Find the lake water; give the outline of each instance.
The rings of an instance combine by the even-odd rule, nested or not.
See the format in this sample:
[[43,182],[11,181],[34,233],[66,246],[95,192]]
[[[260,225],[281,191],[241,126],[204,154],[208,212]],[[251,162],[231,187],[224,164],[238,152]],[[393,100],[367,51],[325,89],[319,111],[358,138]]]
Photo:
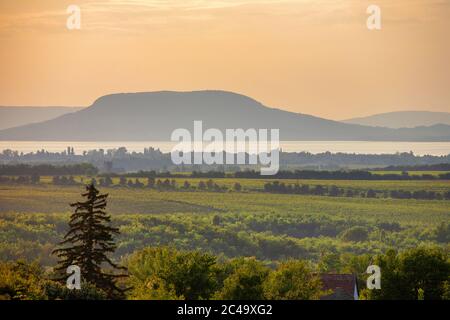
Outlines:
[[[319,153],[328,151],[334,153],[340,152],[347,153],[370,154],[379,154],[383,153],[392,154],[398,152],[412,152],[417,155],[446,155],[450,154],[450,142],[384,142],[362,141],[281,141],[280,146],[284,152],[299,152],[304,151],[314,153]],[[25,153],[32,152],[43,149],[50,152],[61,152],[67,149],[68,146],[73,147],[76,154],[80,154],[84,151],[96,149],[102,149],[106,150],[121,147],[126,147],[128,151],[143,152],[144,148],[152,147],[157,148],[164,152],[169,152],[176,143],[175,142],[153,141],[146,142],[138,141],[103,142],[77,141],[0,141],[0,151],[10,149]]]

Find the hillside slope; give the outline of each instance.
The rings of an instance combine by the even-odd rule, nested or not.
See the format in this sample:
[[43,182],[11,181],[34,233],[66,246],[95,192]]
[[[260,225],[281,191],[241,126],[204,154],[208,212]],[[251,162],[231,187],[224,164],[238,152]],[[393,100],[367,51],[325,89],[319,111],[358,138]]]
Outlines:
[[75,112],[83,109],[79,107],[18,107],[0,106],[0,130],[28,124],[33,123],[40,122],[52,119],[60,116],[65,114]]

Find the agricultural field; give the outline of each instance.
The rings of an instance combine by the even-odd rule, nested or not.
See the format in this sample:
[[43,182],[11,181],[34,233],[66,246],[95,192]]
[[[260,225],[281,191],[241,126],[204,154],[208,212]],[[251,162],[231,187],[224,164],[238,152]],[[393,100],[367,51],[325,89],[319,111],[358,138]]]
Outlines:
[[[384,252],[389,248],[404,249],[428,244],[448,247],[448,223],[450,219],[450,202],[434,200],[375,199],[278,194],[270,194],[251,191],[261,188],[265,181],[257,179],[213,179],[216,183],[231,187],[238,181],[244,188],[244,192],[174,191],[162,191],[122,187],[100,188],[102,192],[109,194],[108,212],[112,214],[112,221],[121,231],[115,258],[120,259],[138,249],[148,246],[170,245],[180,249],[201,249],[224,257],[255,256],[260,260],[273,261],[289,258],[303,258],[316,261],[324,254],[333,253],[373,254]],[[49,183],[44,183],[34,186],[0,186],[0,260],[37,259],[44,265],[53,265],[56,259],[49,253],[67,230],[67,223],[71,210],[69,203],[79,200],[82,186],[55,186]],[[329,181],[319,180],[320,184],[377,188],[417,188],[437,190],[448,190],[448,182],[436,181]],[[193,184],[203,179],[188,179]],[[181,184],[186,178],[176,182]]]
[[[234,178],[212,178],[212,180],[220,186],[224,186],[231,190],[236,182],[241,185],[244,190],[251,191],[259,191],[263,190],[265,184],[276,181],[280,181],[286,184],[304,184],[312,186],[319,185],[330,187],[333,186],[340,188],[363,190],[373,189],[383,191],[397,190],[414,191],[423,190],[439,192],[445,192],[450,190],[450,181],[446,180],[334,180],[312,179],[256,179]],[[170,177],[169,180],[175,180],[178,186],[182,186],[186,180],[193,186],[197,186],[200,181],[206,182],[210,178]],[[85,183],[90,181],[93,177],[81,176],[75,176],[74,180],[79,183]],[[39,179],[44,184],[52,184],[52,177],[44,176]],[[142,177],[127,178],[134,181],[137,179],[142,183],[146,184],[148,178]],[[119,178],[115,177],[112,180],[113,184],[119,184]],[[167,178],[156,178],[164,181]]]

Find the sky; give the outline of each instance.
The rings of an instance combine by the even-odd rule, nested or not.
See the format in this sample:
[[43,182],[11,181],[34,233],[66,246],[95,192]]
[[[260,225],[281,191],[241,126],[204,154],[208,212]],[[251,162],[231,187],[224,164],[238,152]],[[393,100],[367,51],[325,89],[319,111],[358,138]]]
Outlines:
[[[100,96],[112,93],[169,90],[183,91],[218,89],[245,94],[268,106],[338,120],[384,112],[407,110],[450,111],[450,43],[448,33],[450,29],[450,0],[174,0],[18,0],[0,0],[0,106],[89,106]],[[368,5],[377,4],[381,10],[381,30],[369,30],[366,25]],[[81,30],[69,30],[65,24],[70,15],[66,12],[68,5],[79,5],[81,12]]]

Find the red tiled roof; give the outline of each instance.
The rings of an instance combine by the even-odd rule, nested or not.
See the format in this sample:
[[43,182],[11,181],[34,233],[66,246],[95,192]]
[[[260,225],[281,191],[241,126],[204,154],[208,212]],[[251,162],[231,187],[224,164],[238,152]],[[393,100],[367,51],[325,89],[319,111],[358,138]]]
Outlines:
[[351,274],[321,274],[320,276],[323,286],[323,290],[330,290],[333,292],[321,298],[322,299],[336,299],[341,300],[354,299],[355,287],[357,286],[356,279],[355,275]]

